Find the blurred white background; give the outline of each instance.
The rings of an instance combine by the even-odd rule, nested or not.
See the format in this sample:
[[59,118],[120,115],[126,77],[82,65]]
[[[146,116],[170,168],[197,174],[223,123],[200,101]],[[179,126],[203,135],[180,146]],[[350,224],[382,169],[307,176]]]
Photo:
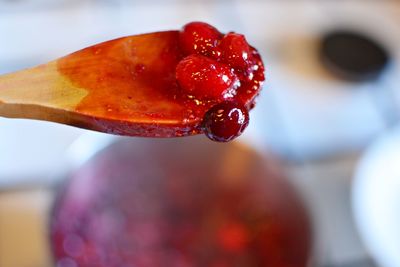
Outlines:
[[[210,22],[223,31],[234,30],[246,34],[250,42],[261,51],[267,66],[267,82],[258,107],[254,112],[248,136],[253,141],[264,145],[284,156],[297,159],[317,158],[361,149],[392,122],[393,118],[386,113],[400,110],[400,92],[396,90],[400,69],[400,49],[396,49],[400,41],[400,9],[398,1],[193,1],[47,1],[31,0],[11,1],[0,1],[0,35],[4,37],[0,43],[0,74],[40,64],[98,42],[121,36],[146,32],[179,28],[188,21],[199,20]],[[57,155],[82,131],[43,122],[27,122],[1,119],[0,146],[3,152],[0,156],[0,176],[9,177],[16,173],[20,176],[39,176],[47,170],[44,164],[53,169]],[[348,28],[369,34],[388,48],[395,58],[394,63],[379,81],[359,84],[346,83],[336,79],[322,67],[317,58],[317,45],[322,33],[337,27]]]
[[[350,188],[354,169],[360,154],[369,143],[396,123],[400,113],[400,1],[364,1],[360,0],[334,1],[244,1],[235,0],[207,1],[147,1],[31,0],[0,0],[0,74],[40,64],[92,44],[121,36],[146,32],[180,28],[186,22],[198,20],[209,22],[222,31],[234,30],[245,34],[251,44],[259,49],[267,67],[267,81],[257,107],[252,113],[252,122],[243,139],[263,150],[273,151],[288,161],[288,169],[308,202],[315,222],[317,261],[319,266],[368,266],[368,254],[359,239],[353,223],[350,205]],[[4,189],[20,185],[49,183],[64,163],[65,151],[73,141],[85,131],[70,127],[51,123],[0,118],[0,187]],[[338,80],[322,67],[317,56],[317,45],[322,34],[337,27],[353,29],[365,33],[378,40],[390,51],[393,57],[393,63],[380,80],[361,84],[349,83]]]

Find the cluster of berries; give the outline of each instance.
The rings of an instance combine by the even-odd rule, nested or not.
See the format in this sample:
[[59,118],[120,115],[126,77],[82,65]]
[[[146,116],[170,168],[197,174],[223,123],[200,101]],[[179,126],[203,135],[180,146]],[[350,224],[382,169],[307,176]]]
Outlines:
[[240,88],[242,83],[250,82],[254,77],[254,72],[258,70],[259,66],[258,62],[259,58],[254,56],[258,52],[249,45],[243,35],[231,32],[224,35],[211,25],[200,22],[193,22],[184,26],[180,34],[180,46],[185,56],[178,64],[176,70],[177,81],[185,94],[193,98],[203,101],[213,101],[217,104],[210,109],[205,115],[203,123],[204,131],[209,138],[216,141],[229,141],[241,134],[247,126],[249,122],[248,109],[241,104],[234,100],[234,98]]

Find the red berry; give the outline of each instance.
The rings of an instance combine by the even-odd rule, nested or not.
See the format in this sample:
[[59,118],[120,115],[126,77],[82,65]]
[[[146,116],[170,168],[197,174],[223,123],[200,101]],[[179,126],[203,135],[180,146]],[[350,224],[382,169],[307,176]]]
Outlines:
[[234,33],[227,33],[221,41],[220,46],[219,46],[222,51],[222,60],[229,65],[234,68],[239,68],[244,70],[248,68],[249,64],[251,64],[251,55],[252,55],[250,47],[247,42],[244,36],[240,34]]
[[195,54],[201,54],[201,55],[217,57],[219,52],[216,49],[218,42],[222,36],[220,32],[215,28],[207,23],[199,22],[192,22],[184,26],[182,31],[180,34],[180,43],[182,49],[186,55]]
[[248,125],[249,121],[249,114],[247,109],[243,106],[237,103],[230,101],[225,101],[214,106],[205,114],[203,122],[204,126],[204,130],[207,137],[214,141],[223,142],[227,142],[232,140],[240,135]]
[[200,55],[190,55],[179,62],[176,69],[176,75],[178,82],[183,90],[189,95],[191,95],[199,99],[225,99],[234,96],[236,93],[235,89],[239,84],[238,78],[231,70],[228,66],[224,64]]

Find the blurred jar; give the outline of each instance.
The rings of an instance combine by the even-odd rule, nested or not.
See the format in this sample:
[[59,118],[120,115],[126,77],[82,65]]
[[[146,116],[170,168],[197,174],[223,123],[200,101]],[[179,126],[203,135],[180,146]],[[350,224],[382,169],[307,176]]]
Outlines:
[[306,267],[309,261],[311,250],[311,229],[307,212],[301,200],[272,158],[262,158],[253,151],[238,144],[219,145],[202,137],[162,140],[121,138],[95,155],[70,176],[58,194],[51,218],[51,239],[57,266],[131,266],[211,266],[216,267],[231,266]]

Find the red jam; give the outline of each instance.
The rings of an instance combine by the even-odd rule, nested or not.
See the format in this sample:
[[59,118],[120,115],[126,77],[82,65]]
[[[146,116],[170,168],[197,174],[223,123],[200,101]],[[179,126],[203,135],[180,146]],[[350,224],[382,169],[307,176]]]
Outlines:
[[[77,112],[87,114],[87,118],[92,118],[91,125],[95,125],[98,130],[115,134],[138,136],[161,137],[186,136],[200,133],[213,128],[205,128],[203,120],[206,113],[214,106],[228,99],[249,110],[254,106],[254,99],[259,93],[264,77],[264,67],[260,56],[257,51],[248,44],[243,35],[233,33],[223,34],[209,24],[198,22],[186,24],[181,32],[175,31],[161,32],[127,37],[103,43],[77,52],[58,60],[58,70],[62,75],[76,86],[85,90],[87,94],[75,108]],[[242,132],[237,132],[237,136]]]
[[182,89],[188,96],[192,96],[197,99],[215,101],[231,98],[235,95],[237,86],[240,85],[238,78],[227,65],[201,55],[191,55],[178,62],[176,73],[177,80]]
[[214,141],[225,142],[232,140],[241,134],[247,126],[249,121],[248,110],[242,103],[233,101],[229,102],[222,102],[222,101],[235,99],[236,94],[251,84],[254,91],[258,91],[261,83],[264,79],[262,72],[264,69],[258,53],[251,49],[244,36],[233,32],[224,35],[220,33],[212,26],[201,22],[193,22],[185,26],[180,34],[180,43],[185,53],[190,55],[180,61],[177,67],[177,80],[183,91],[189,96],[201,101],[209,101],[216,104],[207,111],[203,120],[203,129],[207,137]]
[[259,157],[254,153],[238,146],[228,144],[223,146],[198,138],[183,140],[171,140],[124,139],[103,151],[71,177],[67,184],[58,196],[52,215],[50,234],[56,267],[252,267],[307,267],[310,250],[310,227],[304,206],[286,179],[275,168],[279,165]]
[[204,129],[206,136],[215,141],[221,142],[225,142],[230,141],[236,137],[241,134],[248,125],[249,121],[249,117],[248,110],[243,106],[234,102],[222,102],[212,107],[206,114],[204,120]]
[[223,61],[230,65],[232,67],[238,70],[247,71],[252,64],[251,55],[251,51],[249,46],[244,36],[240,34],[232,33],[227,33],[221,41],[220,47],[222,52],[222,57]]
[[206,23],[200,22],[193,22],[185,25],[182,30],[180,34],[180,44],[184,53],[187,55],[194,54],[199,54],[207,56],[218,56],[217,47],[222,35],[217,29],[210,25]]

